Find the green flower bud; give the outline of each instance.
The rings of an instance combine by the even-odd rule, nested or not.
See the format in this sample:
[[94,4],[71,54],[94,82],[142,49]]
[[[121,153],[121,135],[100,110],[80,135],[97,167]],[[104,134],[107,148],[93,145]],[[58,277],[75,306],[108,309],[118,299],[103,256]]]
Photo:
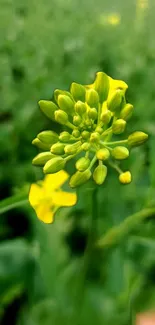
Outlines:
[[60,133],[59,140],[63,142],[66,142],[70,140],[71,136],[69,133],[70,132],[64,131]]
[[108,124],[110,122],[112,115],[111,111],[107,110],[105,111],[103,111],[101,115],[101,120],[104,124]]
[[101,103],[107,99],[109,91],[110,85],[108,76],[104,73],[102,72],[98,72],[96,77],[94,85],[94,89],[97,91],[99,96],[100,102]]
[[95,132],[99,132],[97,133],[101,134],[103,133],[103,129],[99,126],[97,126],[95,130]]
[[63,169],[65,165],[65,160],[61,157],[55,157],[46,162],[45,166],[44,166],[43,170],[45,174],[54,173],[55,173]]
[[121,173],[119,176],[119,181],[123,184],[127,184],[131,183],[132,179],[131,174],[129,171],[128,171]]
[[122,119],[119,119],[115,121],[112,126],[112,132],[115,134],[120,134],[124,132],[126,125],[126,121]]
[[92,134],[91,132],[90,141],[93,142],[98,143],[100,140],[100,134],[97,132],[93,132]]
[[70,90],[73,97],[75,101],[81,100],[79,101],[85,102],[85,95],[86,91],[85,87],[80,84],[72,82],[74,83],[71,84],[71,88]]
[[81,144],[81,141],[79,141],[73,144],[66,145],[64,151],[65,149],[65,153],[69,155],[73,155],[73,154],[77,153],[77,151],[79,148]]
[[75,138],[79,138],[80,136],[80,131],[78,129],[74,129],[72,133],[72,134]]
[[36,146],[38,148],[42,150],[45,150],[46,151],[50,149],[51,145],[49,144],[44,143],[37,138],[35,138],[32,142],[32,144]]
[[74,105],[75,110],[79,115],[83,115],[87,110],[87,108],[86,104],[81,101],[77,101],[79,102],[76,102],[75,107]]
[[75,174],[74,173],[70,179],[70,180],[69,184],[72,188],[77,187],[83,184],[89,180],[91,176],[91,171],[88,169],[87,169],[83,172],[77,171]]
[[103,149],[99,149],[96,153],[96,155],[97,159],[102,160],[106,160],[110,157],[110,153],[108,149],[106,148],[101,148]]
[[104,165],[98,165],[95,169],[93,173],[93,178],[96,183],[96,184],[100,185],[103,184],[104,180],[105,181],[107,174],[107,167]]
[[116,147],[113,149],[112,149],[111,153],[114,158],[120,160],[122,160],[128,158],[129,154],[129,151],[126,147],[122,146],[118,146]]
[[83,131],[81,134],[83,139],[86,140],[88,140],[90,136],[90,132],[88,131]]
[[117,90],[110,95],[107,101],[107,105],[109,110],[113,112],[119,109],[120,107],[121,109],[121,105],[123,97],[122,91],[119,89]]
[[58,142],[52,145],[50,150],[51,152],[52,153],[56,155],[60,155],[64,154],[64,149],[65,145],[62,143]]
[[58,134],[57,133],[53,131],[47,130],[48,131],[43,131],[38,134],[37,137],[39,140],[47,144],[50,144],[51,145],[57,142],[59,137],[58,138]]
[[75,126],[79,126],[81,124],[82,120],[82,118],[78,115],[79,116],[74,116],[73,119],[73,123]]
[[77,159],[76,165],[76,169],[80,171],[80,172],[84,171],[88,168],[90,164],[90,160],[88,158],[82,157],[78,160]]
[[88,117],[93,120],[96,120],[98,116],[98,114],[96,108],[90,108],[88,111]]
[[57,105],[52,102],[53,101],[40,100],[38,104],[39,104],[41,110],[48,118],[53,120],[54,118],[54,114],[57,109],[58,109]]
[[146,133],[138,131],[136,131],[129,135],[128,140],[128,144],[131,146],[138,146],[142,144],[148,139],[148,135]]
[[54,115],[55,117],[56,122],[61,123],[59,124],[65,125],[68,121],[68,117],[67,113],[62,110],[57,110]]
[[131,118],[133,110],[133,105],[129,104],[126,104],[121,111],[120,116],[121,118],[127,121]]
[[38,166],[44,166],[45,163],[52,158],[55,157],[54,155],[49,152],[42,152],[40,153],[34,157],[33,161],[32,159],[32,164]]
[[86,101],[89,106],[93,108],[96,107],[94,108],[98,108],[99,100],[99,96],[96,90],[92,89],[88,89],[86,92]]
[[61,95],[65,95],[71,98],[72,99],[73,99],[71,94],[70,93],[70,92],[58,89],[57,88],[54,92],[54,97],[57,103],[58,101],[58,96]]
[[84,125],[87,127],[90,127],[92,124],[92,122],[89,118],[84,121]]
[[74,104],[72,100],[69,96],[63,95],[59,95],[58,98],[58,104],[60,108],[61,109],[69,114],[72,114],[74,111]]
[[90,149],[90,143],[86,142],[82,144],[81,147],[82,150],[87,151]]

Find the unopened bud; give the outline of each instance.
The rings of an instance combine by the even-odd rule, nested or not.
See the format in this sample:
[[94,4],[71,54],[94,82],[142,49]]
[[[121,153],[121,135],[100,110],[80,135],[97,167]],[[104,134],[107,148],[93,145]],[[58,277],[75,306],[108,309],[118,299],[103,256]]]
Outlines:
[[46,162],[45,166],[44,166],[43,170],[45,174],[54,173],[55,173],[63,169],[65,165],[65,160],[61,157],[55,157]]
[[78,114],[76,117],[76,114],[73,118],[73,123],[75,126],[79,126],[81,124],[82,120],[82,119]]
[[64,131],[60,133],[59,140],[63,142],[66,142],[70,140],[71,135],[68,133],[70,132]]
[[57,103],[58,101],[59,94],[60,95],[65,95],[71,98],[72,100],[72,94],[71,96],[70,92],[58,89],[57,88],[54,92],[54,97]]
[[55,117],[56,122],[61,123],[59,124],[65,125],[68,121],[68,117],[67,113],[62,110],[57,110],[54,115]]
[[72,134],[75,138],[79,138],[80,136],[80,131],[78,129],[74,129],[72,133]]
[[86,140],[88,140],[90,136],[90,132],[88,131],[83,131],[81,134],[83,139]]
[[120,108],[121,108],[122,98],[123,98],[122,94],[123,95],[121,90],[119,89],[117,90],[110,95],[107,101],[107,105],[109,110],[113,112],[114,112]]
[[88,111],[88,117],[93,120],[96,120],[98,115],[96,108],[90,108]]
[[86,142],[82,144],[81,147],[82,150],[87,151],[90,149],[90,143]]
[[87,108],[86,104],[81,101],[77,101],[79,102],[76,102],[75,107],[74,105],[75,110],[79,115],[83,115],[87,110]]
[[93,132],[92,134],[91,132],[90,141],[93,142],[97,142],[95,143],[99,142],[100,138],[100,134],[97,132]]
[[99,132],[97,133],[101,134],[103,133],[103,129],[99,126],[97,126],[95,130],[95,132]]
[[62,143],[58,142],[52,145],[50,150],[51,152],[52,153],[56,155],[60,155],[64,154],[64,149],[65,145]]
[[103,184],[104,180],[105,181],[107,174],[107,167],[104,165],[98,165],[95,169],[93,173],[93,178],[96,183],[96,184],[100,185]]
[[57,142],[59,137],[58,138],[58,134],[57,133],[53,131],[47,130],[48,131],[43,131],[38,134],[37,137],[39,140],[47,144],[50,144],[51,145]]
[[102,72],[98,72],[95,80],[94,87],[97,92],[98,92],[100,103],[101,103],[107,99],[110,85],[109,84],[109,80],[108,76],[104,73]]
[[72,100],[69,96],[63,95],[59,95],[58,98],[58,104],[60,108],[61,109],[69,114],[72,114],[74,111],[74,104]]
[[101,116],[101,120],[104,124],[108,124],[110,122],[112,115],[111,111],[107,110],[106,110],[102,112]]
[[99,96],[96,90],[92,89],[90,89],[86,91],[86,101],[89,106],[93,108],[96,107],[94,108],[98,108],[99,100]]
[[32,161],[32,164],[38,166],[44,166],[45,163],[52,158],[55,157],[55,156],[48,151],[49,152],[42,152],[35,156]]
[[138,131],[136,131],[129,135],[128,140],[128,144],[131,146],[138,146],[142,144],[146,141],[147,141],[148,137],[148,135],[146,133]]
[[82,157],[78,160],[77,159],[76,165],[76,169],[80,171],[80,172],[84,171],[88,168],[90,164],[90,160],[88,158]]
[[87,127],[93,126],[92,125],[92,121],[88,118],[84,121],[84,125]]
[[126,147],[122,146],[118,146],[116,147],[113,149],[112,149],[111,153],[114,158],[120,160],[122,160],[128,158],[129,154],[129,151]]
[[87,169],[83,172],[78,171],[74,174],[73,174],[71,178],[69,183],[72,188],[77,187],[83,184],[89,180],[91,176],[91,171],[88,169]]
[[108,149],[106,148],[101,148],[103,149],[99,149],[96,153],[96,156],[98,160],[106,160],[110,157],[110,153]]
[[121,173],[119,176],[119,181],[123,184],[129,184],[130,183],[132,179],[131,174],[129,171],[128,171]]
[[75,101],[81,100],[79,101],[85,102],[85,95],[86,91],[85,87],[80,84],[72,82],[74,83],[71,84],[71,88],[70,90],[73,97]]
[[115,134],[120,134],[124,132],[126,125],[126,121],[122,119],[119,119],[115,121],[112,126],[112,132]]
[[48,118],[53,120],[54,118],[54,114],[57,109],[58,109],[57,105],[52,102],[53,101],[40,100],[38,104],[39,104],[41,110]]
[[49,144],[44,143],[37,138],[35,138],[32,142],[32,144],[36,146],[38,148],[42,150],[45,150],[46,151],[50,149],[51,145]]
[[121,111],[120,116],[121,118],[127,121],[131,118],[133,110],[133,105],[129,104],[126,104]]
[[66,154],[72,155],[76,153],[77,153],[77,151],[79,148],[81,144],[81,141],[79,141],[73,144],[70,144],[65,146],[65,150],[64,148]]

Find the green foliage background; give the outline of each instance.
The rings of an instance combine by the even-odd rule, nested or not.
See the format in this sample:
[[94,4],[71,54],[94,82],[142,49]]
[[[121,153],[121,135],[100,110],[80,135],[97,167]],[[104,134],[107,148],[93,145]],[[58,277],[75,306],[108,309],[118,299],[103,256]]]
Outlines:
[[[93,80],[97,71],[103,71],[115,78],[125,80],[129,86],[127,96],[129,101],[134,104],[135,110],[133,118],[128,124],[127,133],[136,130],[141,130],[149,134],[149,140],[143,147],[133,150],[125,166],[131,170],[134,179],[131,185],[124,187],[120,185],[114,171],[110,171],[106,182],[98,191],[98,217],[94,225],[96,239],[100,237],[111,227],[118,224],[130,214],[152,205],[155,201],[155,87],[154,79],[155,71],[155,40],[154,36],[155,4],[153,0],[148,1],[149,9],[142,11],[136,9],[136,0],[129,1],[89,0],[28,0],[22,2],[18,0],[0,0],[0,148],[1,162],[0,167],[1,199],[21,191],[26,186],[42,177],[42,171],[31,166],[31,160],[37,152],[30,142],[41,130],[53,128],[58,131],[58,126],[47,120],[38,109],[37,102],[41,99],[51,99],[55,88],[68,89],[72,81],[88,84]],[[85,264],[84,253],[89,227],[93,201],[91,183],[79,189],[79,202],[75,208],[63,210],[57,215],[55,223],[50,226],[44,225],[38,221],[33,211],[28,205],[4,214],[0,217],[0,316],[1,324],[32,325],[68,325],[73,323],[79,325],[91,324],[124,325],[131,324],[131,319],[140,310],[155,309],[155,222],[152,216],[116,248],[99,251],[98,249],[93,250],[83,277]],[[119,25],[113,26],[105,23],[107,15],[117,13],[122,17]],[[70,165],[69,172],[73,169]]]

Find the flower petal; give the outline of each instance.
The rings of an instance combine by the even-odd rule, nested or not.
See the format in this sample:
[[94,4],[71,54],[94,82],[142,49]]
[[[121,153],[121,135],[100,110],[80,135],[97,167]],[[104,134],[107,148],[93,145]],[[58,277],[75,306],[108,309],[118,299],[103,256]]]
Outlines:
[[54,174],[50,174],[46,175],[43,183],[43,186],[47,193],[52,193],[50,192],[56,189],[59,189],[66,181],[69,177],[68,173],[63,170],[60,171]]
[[113,91],[117,89],[117,88],[121,88],[125,91],[128,87],[128,86],[125,82],[121,80],[117,80],[110,77],[109,76],[110,85],[110,89],[109,93],[111,93],[111,91]]
[[77,201],[77,197],[76,193],[72,193],[61,191],[56,191],[52,193],[52,201],[54,205],[58,207],[63,206],[71,206],[75,205]]
[[39,204],[40,200],[42,200],[44,196],[44,193],[42,187],[40,187],[40,186],[36,184],[32,184],[30,188],[29,195],[29,201],[32,207],[34,207]]
[[54,216],[54,214],[49,205],[45,204],[42,204],[35,207],[35,209],[36,213],[38,218],[45,223],[49,223],[48,224],[53,222]]

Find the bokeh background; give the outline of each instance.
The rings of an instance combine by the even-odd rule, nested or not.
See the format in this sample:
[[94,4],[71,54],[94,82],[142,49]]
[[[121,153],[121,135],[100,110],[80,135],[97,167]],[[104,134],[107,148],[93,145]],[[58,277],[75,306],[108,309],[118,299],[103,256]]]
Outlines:
[[[123,80],[130,86],[126,97],[135,107],[133,118],[128,125],[127,134],[138,129],[149,133],[149,141],[143,146],[133,150],[125,166],[130,169],[133,175],[133,182],[125,187],[120,185],[114,171],[110,171],[106,183],[98,191],[98,218],[95,225],[97,239],[111,227],[118,224],[130,214],[152,205],[155,201],[155,39],[154,35],[155,23],[155,0],[88,0],[29,0],[25,1],[13,0],[0,0],[0,152],[1,162],[0,166],[1,200],[23,190],[25,186],[42,178],[42,170],[32,167],[31,161],[37,151],[31,144],[32,140],[40,131],[52,128],[56,130],[61,127],[49,121],[40,112],[37,103],[40,99],[52,99],[54,88],[67,89],[73,81],[83,84],[91,83],[97,71],[103,71],[114,78]],[[54,224],[49,226],[42,224],[28,204],[3,214],[0,218],[0,325],[60,325],[113,324],[124,325],[131,324],[131,314],[150,309],[155,309],[155,221],[153,217],[142,224],[116,248],[104,251],[94,250],[84,280],[84,288],[80,289],[83,282],[82,266],[88,233],[93,197],[85,185],[79,191],[79,201],[76,208],[61,210]]]

